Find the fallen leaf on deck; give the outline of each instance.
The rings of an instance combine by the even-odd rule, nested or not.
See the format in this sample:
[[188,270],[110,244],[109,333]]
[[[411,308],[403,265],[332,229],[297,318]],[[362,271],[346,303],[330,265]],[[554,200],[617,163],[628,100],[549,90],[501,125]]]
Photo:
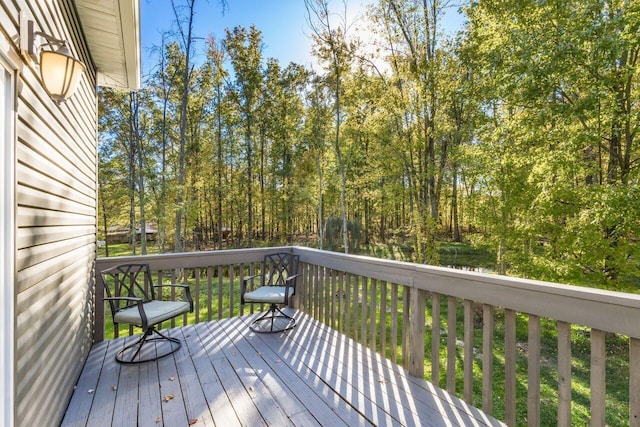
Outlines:
[[197,423],[199,421],[196,419],[192,419],[188,421],[188,425],[193,425]]
[[236,354],[235,350],[234,352],[233,350],[232,355],[235,356]]
[[161,422],[161,418],[159,417],[157,417],[154,421],[156,422],[154,423],[159,423]]
[[163,398],[164,401],[167,402],[174,398],[176,396],[172,393],[165,395]]
[[117,386],[112,386],[112,390],[115,391],[117,390]]
[[249,386],[249,391],[253,392],[255,389],[255,387],[253,386]]
[[379,383],[384,384],[388,383],[387,382],[387,380],[385,379],[381,379],[380,378]]
[[172,376],[168,378],[170,382],[171,381],[174,381],[175,379],[176,378]]
[[90,389],[87,391],[89,395],[90,394],[91,394],[95,392],[95,390],[94,389]]

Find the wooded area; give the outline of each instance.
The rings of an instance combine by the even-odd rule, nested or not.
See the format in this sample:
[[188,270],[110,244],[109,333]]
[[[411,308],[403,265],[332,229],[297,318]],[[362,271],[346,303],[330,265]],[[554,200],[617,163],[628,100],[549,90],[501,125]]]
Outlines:
[[[379,0],[369,9],[366,17],[377,36],[377,57],[348,22],[328,18],[343,7],[339,1],[305,0],[309,30],[322,71],[262,57],[262,37],[258,28],[230,28],[223,39],[206,39],[206,58],[196,59],[191,19],[198,2],[173,0],[178,34],[167,34],[156,53],[157,61],[141,92],[100,91],[100,236],[116,223],[127,224],[133,235],[151,223],[158,229],[155,244],[160,252],[258,246],[294,243],[347,252],[364,251],[372,245],[406,245],[412,261],[438,265],[436,244],[442,240],[463,241],[489,248],[497,255],[497,273],[622,290],[636,290],[640,282],[638,251],[640,208],[638,127],[640,123],[639,55],[640,51],[640,3],[626,0],[477,0],[461,8],[468,22],[456,36],[446,35],[441,28],[443,12],[452,4],[441,0]],[[137,251],[146,253],[145,233],[140,233]]]

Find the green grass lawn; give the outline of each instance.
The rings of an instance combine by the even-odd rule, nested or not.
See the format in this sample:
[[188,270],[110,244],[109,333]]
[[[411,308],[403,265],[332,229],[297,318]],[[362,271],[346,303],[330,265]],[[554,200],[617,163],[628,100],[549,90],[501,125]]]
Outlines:
[[[142,255],[139,243],[136,248],[135,255],[132,249],[128,243],[112,243],[108,245],[109,253],[109,257],[125,256],[136,255]],[[147,246],[147,254],[155,254],[159,253],[159,249],[157,245],[151,242],[149,242]],[[102,258],[106,257],[106,251],[107,247],[104,245],[98,247],[97,252],[98,258]]]

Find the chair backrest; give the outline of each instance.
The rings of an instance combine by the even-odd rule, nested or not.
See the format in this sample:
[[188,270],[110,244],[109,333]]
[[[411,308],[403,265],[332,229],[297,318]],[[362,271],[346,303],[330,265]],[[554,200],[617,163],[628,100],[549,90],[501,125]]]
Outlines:
[[[121,264],[108,269],[101,272],[107,297],[131,297],[140,298],[145,302],[155,299],[154,291],[149,264]],[[135,302],[123,300],[109,300],[111,311],[114,316],[117,311],[137,305]]]
[[[273,254],[267,255],[264,258],[264,286],[285,286],[287,278],[292,277],[297,275],[299,260],[299,255],[295,255],[290,253],[277,253]],[[295,285],[295,277],[292,284]]]

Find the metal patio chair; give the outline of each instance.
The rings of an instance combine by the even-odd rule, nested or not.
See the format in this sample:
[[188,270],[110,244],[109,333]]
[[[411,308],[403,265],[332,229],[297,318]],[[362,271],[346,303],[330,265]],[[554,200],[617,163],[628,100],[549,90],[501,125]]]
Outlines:
[[[123,264],[108,269],[101,272],[107,297],[103,299],[109,302],[115,329],[122,323],[140,327],[143,332],[139,339],[120,350],[115,357],[118,362],[130,364],[153,361],[172,354],[181,347],[181,341],[176,338],[167,336],[156,329],[156,325],[186,313],[193,311],[193,302],[188,285],[178,284],[153,284],[149,264]],[[184,301],[162,301],[162,287],[171,287],[175,289],[182,289]],[[159,295],[160,299],[156,299],[156,288],[160,289]],[[151,345],[144,346],[148,343],[156,343],[155,347]]]
[[[261,273],[243,278],[241,290],[241,304],[249,303],[254,304],[269,304],[269,309],[263,313],[253,321],[250,327],[253,332],[270,333],[280,332],[294,328],[296,324],[296,320],[282,311],[278,306],[282,305],[287,306],[290,298],[294,295],[298,273],[299,255],[294,255],[290,253],[277,253],[264,256]],[[251,290],[251,286],[257,281],[258,285]]]

